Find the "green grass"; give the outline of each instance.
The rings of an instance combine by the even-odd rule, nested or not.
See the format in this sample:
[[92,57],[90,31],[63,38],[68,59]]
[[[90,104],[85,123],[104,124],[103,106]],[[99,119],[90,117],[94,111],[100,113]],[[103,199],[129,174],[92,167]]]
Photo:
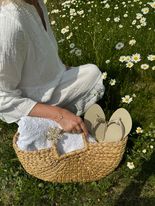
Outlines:
[[[0,188],[0,206],[16,206],[20,205],[29,206],[48,206],[53,205],[68,206],[124,206],[128,205],[139,206],[155,206],[155,177],[154,173],[155,169],[155,103],[155,72],[151,68],[155,65],[155,61],[149,61],[147,58],[149,54],[155,55],[155,50],[154,46],[155,38],[155,26],[154,22],[155,14],[155,10],[144,0],[135,2],[125,1],[126,8],[122,5],[123,0],[119,0],[107,1],[111,8],[104,8],[104,1],[95,0],[88,4],[88,1],[76,1],[69,6],[77,11],[84,10],[85,17],[77,15],[70,19],[69,8],[63,10],[62,1],[52,0],[48,0],[46,4],[49,12],[55,9],[59,9],[60,13],[49,13],[49,20],[57,22],[52,27],[59,46],[59,54],[62,60],[66,65],[75,66],[88,63],[93,63],[97,65],[102,72],[107,72],[108,75],[104,82],[106,89],[104,97],[99,102],[108,117],[119,107],[124,107],[130,112],[133,119],[133,127],[130,134],[125,154],[123,159],[117,170],[108,176],[100,180],[89,183],[68,183],[64,184],[44,182],[29,175],[24,170],[16,156],[12,146],[12,138],[17,129],[17,125],[14,123],[9,125],[4,122],[0,122]],[[119,61],[120,56],[125,55],[130,55],[137,53],[141,54],[141,61],[137,63],[130,69],[126,68],[125,64]],[[136,13],[141,13],[141,9],[148,6],[149,12],[142,16],[146,17],[147,24],[139,29],[135,27],[140,24],[132,25],[133,20],[136,18]],[[121,98],[128,94],[132,97],[134,93],[136,96],[130,104],[122,103]],[[81,57],[71,52],[70,43],[74,43],[77,48],[82,52]],[[118,42],[124,43],[124,47],[118,51],[115,47]],[[129,169],[126,162],[134,162],[135,169]],[[140,66],[145,63],[150,65],[148,70],[142,70]],[[69,25],[69,31],[63,35],[61,29]],[[137,134],[135,129],[140,126],[143,129],[143,133]],[[136,40],[136,44],[132,46],[128,43],[133,38]],[[111,79],[115,79],[116,83],[113,87],[109,83]],[[120,22],[114,22],[114,18],[120,16]],[[73,33],[72,37],[67,39],[71,31]],[[123,17],[127,10],[128,17]],[[110,17],[112,19],[108,22],[105,20]],[[114,9],[117,3],[119,9]],[[111,60],[107,65],[106,60]],[[123,28],[118,27],[123,24]],[[153,146],[152,150],[149,146]],[[91,7],[91,12],[88,11]],[[143,152],[146,148],[146,153]]]

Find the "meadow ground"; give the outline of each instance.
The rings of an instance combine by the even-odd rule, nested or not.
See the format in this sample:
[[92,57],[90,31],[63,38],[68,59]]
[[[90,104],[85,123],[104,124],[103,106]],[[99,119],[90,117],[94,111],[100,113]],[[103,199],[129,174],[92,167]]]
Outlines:
[[59,50],[59,54],[62,60],[66,65],[75,66],[87,63],[93,63],[97,65],[103,73],[103,80],[106,89],[104,97],[99,102],[108,118],[119,107],[124,107],[130,112],[133,119],[133,127],[130,134],[125,154],[122,161],[117,169],[107,177],[97,181],[89,183],[72,183],[63,184],[55,183],[53,184],[41,181],[27,174],[19,162],[12,147],[12,139],[13,135],[17,129],[17,125],[13,123],[9,125],[4,122],[0,122],[0,132],[1,136],[0,141],[0,206],[11,206],[15,205],[34,206],[54,205],[67,206],[123,206],[129,205],[138,206],[155,206],[155,118],[155,32],[155,1],[139,0],[97,0],[92,1],[70,0],[66,1],[48,0],[45,3],[47,7],[51,26],[58,42]]

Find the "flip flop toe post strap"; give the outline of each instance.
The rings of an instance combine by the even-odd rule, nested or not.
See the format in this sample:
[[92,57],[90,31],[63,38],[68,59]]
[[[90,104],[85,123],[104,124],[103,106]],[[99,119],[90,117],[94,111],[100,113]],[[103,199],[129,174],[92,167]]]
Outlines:
[[109,125],[110,126],[112,124],[116,124],[120,126],[121,128],[122,134],[122,138],[120,139],[124,138],[125,132],[125,128],[123,123],[121,119],[122,118],[117,118],[119,119],[113,119],[108,122],[107,127],[107,129]]
[[98,115],[99,114],[95,114],[97,115],[97,118],[96,118],[91,126],[91,131],[93,136],[94,135],[95,137],[95,132],[98,126],[102,123],[106,123],[106,120]]

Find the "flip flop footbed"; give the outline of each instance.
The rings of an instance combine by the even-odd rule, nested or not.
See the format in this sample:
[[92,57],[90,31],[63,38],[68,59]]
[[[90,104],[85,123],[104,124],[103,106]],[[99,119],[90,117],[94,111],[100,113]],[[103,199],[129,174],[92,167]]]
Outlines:
[[[98,123],[98,122],[94,124],[94,123],[97,119],[99,117],[105,120],[105,115],[101,107],[97,104],[94,104],[90,106],[84,115],[84,121],[88,130],[89,131],[91,135],[95,135],[95,136],[98,141],[100,141],[104,139],[104,132],[106,127],[106,123],[105,122],[103,123],[104,122]],[[92,127],[95,130],[93,131],[92,132]],[[94,127],[95,125],[95,129]],[[95,134],[94,133],[95,131]]]
[[[129,113],[126,109],[122,108],[120,108],[116,110],[112,115],[109,121],[121,119],[122,124],[123,123],[125,131],[124,132],[124,136],[122,137],[126,137],[130,132],[132,127],[132,119]],[[115,129],[114,132],[115,134]]]
[[115,123],[113,123],[108,126],[106,132],[105,130],[105,135],[104,142],[111,142],[120,141],[122,139],[124,132],[124,128],[122,130],[122,126],[125,127],[123,125],[121,126]]

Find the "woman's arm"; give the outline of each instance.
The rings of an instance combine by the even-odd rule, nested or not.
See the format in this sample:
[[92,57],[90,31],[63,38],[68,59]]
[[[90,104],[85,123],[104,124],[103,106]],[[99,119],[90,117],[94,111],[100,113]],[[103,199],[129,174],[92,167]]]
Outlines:
[[57,106],[51,105],[49,105],[41,103],[38,102],[32,109],[28,115],[31,116],[41,117],[50,119],[54,120],[60,124],[63,129],[67,132],[76,132],[78,133],[83,131],[86,136],[88,135],[88,131],[83,121],[80,117],[75,115],[75,114],[71,112],[66,109]]
[[[87,134],[87,130],[81,118],[77,116],[71,112],[65,109],[55,106],[39,103],[29,98],[22,97],[22,91],[19,89],[17,87],[21,80],[22,70],[26,55],[27,54],[28,44],[25,34],[18,20],[9,17],[2,14],[0,17],[0,119],[8,123],[12,123],[18,121],[22,117],[26,115],[41,117],[43,117],[55,120],[60,123],[60,124],[65,131],[79,131],[81,128]],[[61,113],[63,117],[61,120]]]
[[23,66],[27,52],[28,44],[26,37],[25,39],[25,34],[23,30],[19,21],[13,17],[8,16],[2,13],[0,16],[0,119],[5,122],[10,123],[15,122],[21,118],[22,116],[27,115],[37,102],[29,98],[22,97],[22,91],[19,89],[17,87],[21,80],[21,75]]

